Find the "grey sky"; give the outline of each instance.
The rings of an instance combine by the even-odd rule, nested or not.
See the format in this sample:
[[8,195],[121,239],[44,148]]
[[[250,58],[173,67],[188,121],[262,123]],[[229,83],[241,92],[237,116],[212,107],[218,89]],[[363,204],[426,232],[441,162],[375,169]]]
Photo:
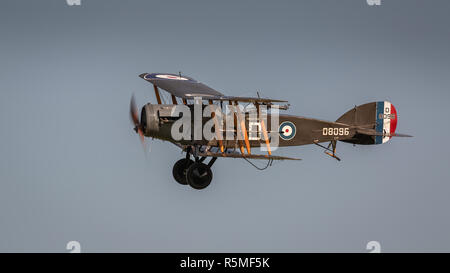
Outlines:
[[[78,240],[84,252],[144,251],[149,252],[211,251],[300,252],[313,251],[364,252],[367,241],[380,241],[383,251],[450,251],[449,147],[445,139],[449,135],[450,39],[450,1],[383,1],[380,7],[369,7],[364,0],[276,1],[117,1],[83,0],[80,7],[68,7],[64,0],[33,1],[9,0],[2,3],[0,16],[0,252],[64,252],[67,241]],[[129,121],[128,112],[130,95],[135,93],[139,105],[155,100],[150,84],[137,77],[142,72],[179,72],[190,76],[228,95],[255,95],[257,90],[264,96],[289,100],[292,106],[288,113],[334,120],[355,105],[387,99],[397,107],[399,121],[397,131],[414,135],[411,139],[394,139],[384,145],[360,146],[338,143],[339,163],[328,157],[317,147],[305,146],[278,150],[278,154],[303,158],[301,162],[277,162],[268,170],[259,172],[242,160],[221,159],[213,166],[214,178],[211,186],[201,192],[178,185],[172,178],[172,165],[182,156],[176,146],[160,141],[150,141],[151,153],[145,156]]]

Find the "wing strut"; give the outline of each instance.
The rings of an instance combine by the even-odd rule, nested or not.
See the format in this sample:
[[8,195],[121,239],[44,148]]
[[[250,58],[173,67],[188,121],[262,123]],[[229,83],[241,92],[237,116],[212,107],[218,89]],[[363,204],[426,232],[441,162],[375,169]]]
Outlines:
[[[211,116],[214,120],[215,128],[216,137],[218,141],[220,148],[221,152],[224,153],[224,149],[223,142],[219,137],[219,134],[223,133],[219,131],[219,125],[216,115],[215,117],[215,112],[213,112],[212,111]],[[213,101],[211,100],[209,100],[209,104],[212,105],[213,105]]]
[[238,118],[240,122],[240,125],[244,139],[247,151],[247,152],[250,156],[251,152],[248,136],[247,131],[245,125],[245,119],[246,118],[242,117],[242,113],[241,113],[239,108],[238,101],[235,101],[235,104],[237,108]]
[[[237,119],[236,115],[237,115],[236,111],[233,110],[233,108],[232,108],[233,112],[234,122],[234,127],[236,130],[236,137],[238,140],[240,150],[243,155],[245,154],[245,152],[243,146],[242,140],[240,140],[237,136]],[[231,101],[229,101],[229,105],[232,106],[233,106],[233,102]]]
[[158,88],[156,85],[153,85],[155,94],[158,104],[162,104]]
[[259,103],[256,102],[255,104],[257,111],[258,117],[260,117],[261,130],[262,130],[264,138],[265,138],[265,142],[267,147],[268,155],[271,156],[271,152],[269,140],[267,131],[265,126],[264,119],[261,119],[259,104]]
[[178,104],[175,96],[173,94],[171,95],[172,101],[172,103],[176,105]]

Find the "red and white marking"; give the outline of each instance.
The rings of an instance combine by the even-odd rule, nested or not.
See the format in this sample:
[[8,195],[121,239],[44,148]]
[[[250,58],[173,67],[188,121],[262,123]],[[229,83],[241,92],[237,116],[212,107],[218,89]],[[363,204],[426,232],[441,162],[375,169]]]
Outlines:
[[[396,129],[397,123],[397,113],[395,107],[390,102],[386,101],[384,103],[384,107],[383,128],[383,132],[386,134],[394,134]],[[382,138],[382,143],[385,143],[390,140],[391,136],[386,136]]]
[[290,125],[284,125],[281,129],[283,136],[288,137],[290,137],[292,134],[294,130],[293,129]]

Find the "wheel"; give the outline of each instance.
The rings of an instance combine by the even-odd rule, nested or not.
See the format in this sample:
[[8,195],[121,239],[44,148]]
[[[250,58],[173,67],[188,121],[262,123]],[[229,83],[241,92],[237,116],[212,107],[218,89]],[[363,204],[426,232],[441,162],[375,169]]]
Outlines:
[[180,159],[174,164],[172,173],[174,178],[178,183],[183,185],[187,185],[188,183],[186,179],[186,174],[187,170],[194,162],[193,160],[189,159]]
[[188,183],[192,188],[200,190],[206,188],[211,182],[213,176],[210,167],[204,163],[196,162],[191,165],[188,169],[186,173],[186,179]]

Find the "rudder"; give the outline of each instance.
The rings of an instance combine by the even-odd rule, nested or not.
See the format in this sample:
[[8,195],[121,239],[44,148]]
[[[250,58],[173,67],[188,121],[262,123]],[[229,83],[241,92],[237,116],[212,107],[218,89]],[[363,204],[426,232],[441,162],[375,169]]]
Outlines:
[[[357,144],[364,144],[368,145],[373,144],[380,144],[385,143],[391,139],[390,134],[394,135],[397,125],[397,112],[395,106],[388,101],[381,101],[377,102],[372,102],[355,107],[347,112],[339,118],[336,122],[342,123],[354,126],[363,130],[372,130],[380,135],[374,135],[362,133],[356,134],[351,140],[343,140],[346,142]],[[383,134],[387,134],[389,136],[384,136]]]

